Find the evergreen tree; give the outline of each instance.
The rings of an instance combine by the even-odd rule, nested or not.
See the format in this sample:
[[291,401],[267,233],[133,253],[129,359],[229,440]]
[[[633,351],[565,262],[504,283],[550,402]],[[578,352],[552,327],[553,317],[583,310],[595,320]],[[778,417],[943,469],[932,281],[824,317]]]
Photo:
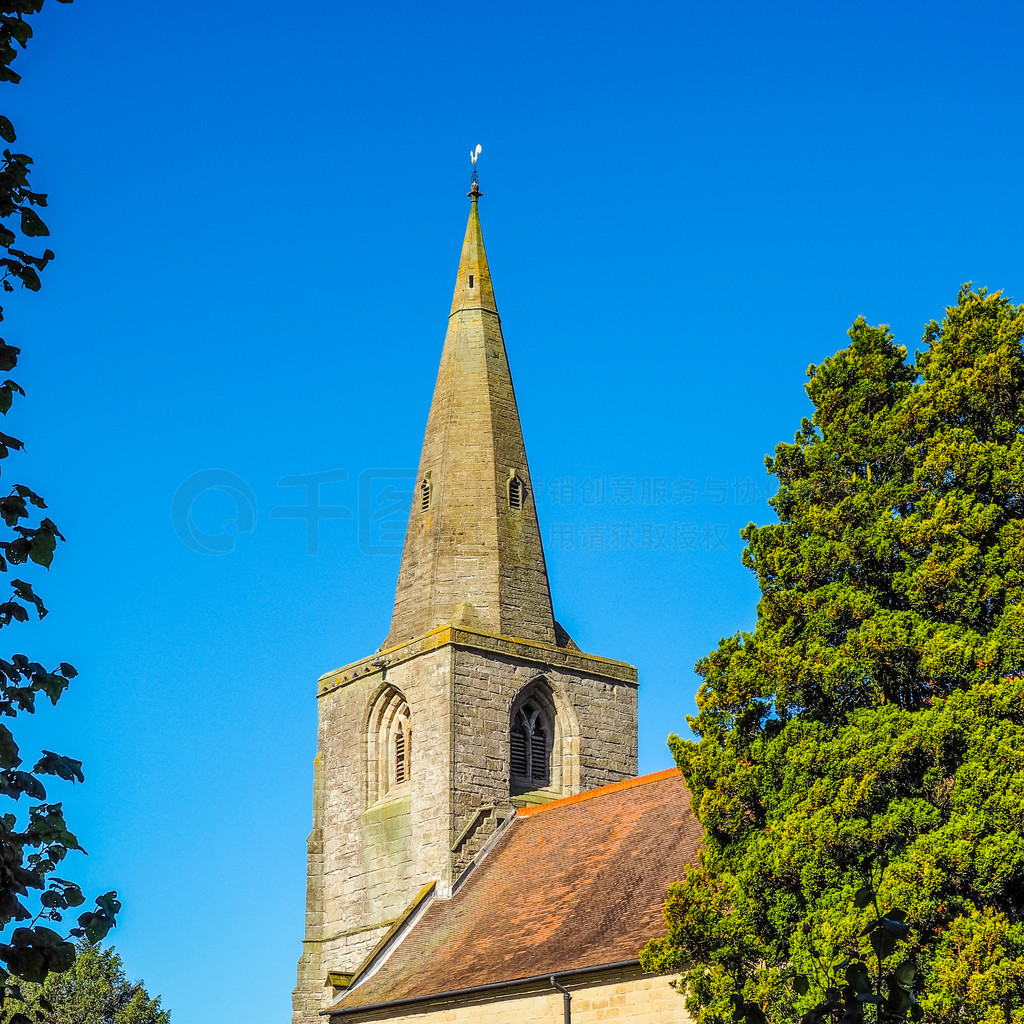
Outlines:
[[[780,485],[773,503],[779,522],[744,529],[744,562],[758,577],[761,594],[754,631],[727,638],[696,667],[703,679],[691,727],[698,740],[669,739],[707,836],[701,862],[668,894],[668,938],[650,943],[641,957],[647,968],[683,970],[689,1006],[703,1022],[732,1010],[736,991],[774,1021],[799,1020],[831,987],[847,985],[845,960],[867,949],[870,910],[858,896],[866,856],[886,857],[888,866],[876,887],[879,909],[902,907],[911,926],[907,941],[883,951],[919,1002],[915,1020],[1024,1024],[1024,431],[1024,307],[965,285],[941,322],[931,322],[913,362],[886,327],[854,322],[848,347],[807,372],[814,416],[765,463]],[[887,1018],[868,1001],[868,1020]]]
[[76,948],[77,955],[73,967],[64,973],[50,973],[42,985],[22,985],[20,993],[25,1001],[18,1003],[8,1000],[4,1020],[10,1020],[12,1014],[29,1012],[34,1014],[39,1006],[46,1009],[45,1021],[49,1024],[170,1024],[170,1013],[160,1008],[160,997],[150,998],[143,981],[131,983],[127,980],[120,957],[111,946],[107,948],[81,941]]

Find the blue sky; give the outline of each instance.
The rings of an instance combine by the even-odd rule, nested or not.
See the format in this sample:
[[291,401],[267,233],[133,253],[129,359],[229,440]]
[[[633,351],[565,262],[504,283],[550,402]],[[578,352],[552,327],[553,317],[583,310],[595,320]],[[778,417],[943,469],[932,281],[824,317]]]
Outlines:
[[[301,938],[318,674],[373,652],[387,631],[399,554],[388,496],[401,495],[417,462],[467,215],[470,147],[481,142],[481,214],[531,465],[558,617],[584,650],[633,662],[641,670],[640,771],[667,767],[666,734],[684,728],[698,683],[691,666],[723,636],[753,624],[757,590],[740,561],[739,528],[771,517],[763,459],[806,415],[805,368],[841,347],[854,317],[888,323],[909,349],[967,279],[1023,300],[1021,6],[1011,3],[648,3],[289,3],[217,0],[189,11],[161,0],[47,4],[4,107],[34,163],[34,187],[50,194],[51,264],[40,295],[16,294],[6,306],[6,338],[25,350],[17,376],[28,392],[7,421],[29,450],[8,471],[45,494],[68,541],[41,587],[52,615],[7,637],[8,649],[75,663],[82,674],[62,703],[26,725],[19,738],[84,759],[87,784],[61,795],[89,856],[67,870],[97,892],[116,887],[126,907],[113,938],[132,976],[142,976],[181,1024],[234,1019],[263,1024],[285,1020]],[[337,510],[310,544],[299,477],[322,474],[322,502]],[[229,539],[212,555],[179,525]]]

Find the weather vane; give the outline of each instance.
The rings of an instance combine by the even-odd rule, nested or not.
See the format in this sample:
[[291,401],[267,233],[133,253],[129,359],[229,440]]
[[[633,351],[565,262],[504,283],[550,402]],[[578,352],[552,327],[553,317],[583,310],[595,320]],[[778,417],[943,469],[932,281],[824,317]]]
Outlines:
[[477,161],[482,150],[482,146],[478,144],[470,153],[471,162],[473,166],[471,191],[467,194],[475,200],[482,194],[479,189],[477,165]]

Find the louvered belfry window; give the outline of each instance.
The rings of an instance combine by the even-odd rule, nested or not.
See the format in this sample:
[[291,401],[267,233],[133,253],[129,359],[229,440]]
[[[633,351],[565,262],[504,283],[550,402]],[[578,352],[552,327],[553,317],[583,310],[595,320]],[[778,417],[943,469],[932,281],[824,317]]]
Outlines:
[[400,729],[395,734],[394,740],[395,744],[395,778],[396,784],[404,783],[408,777],[408,765],[406,744],[407,734]]
[[403,704],[399,709],[390,726],[391,737],[390,750],[392,761],[388,774],[390,785],[400,785],[409,781],[411,777],[411,731],[408,705]]
[[546,783],[548,775],[547,737],[543,727],[538,723],[531,736],[531,767],[530,776],[535,781]]
[[513,729],[511,735],[511,770],[513,775],[528,777],[529,773],[529,761],[527,752],[529,743],[529,738],[527,732],[517,724]]
[[528,702],[516,712],[510,734],[510,750],[511,772],[513,776],[538,786],[548,785],[550,779],[548,734],[540,715],[540,710]]

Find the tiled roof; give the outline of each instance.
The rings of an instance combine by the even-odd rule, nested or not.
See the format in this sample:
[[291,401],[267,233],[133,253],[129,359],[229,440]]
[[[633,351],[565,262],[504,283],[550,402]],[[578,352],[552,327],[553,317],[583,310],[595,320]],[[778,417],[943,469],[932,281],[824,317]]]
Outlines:
[[399,1000],[417,999],[479,986],[633,960],[648,939],[665,933],[661,911],[669,884],[682,878],[686,864],[695,862],[703,831],[691,809],[689,792],[676,768],[519,811],[508,830],[451,899],[436,899],[377,972],[346,994],[333,1008],[340,1011]]

